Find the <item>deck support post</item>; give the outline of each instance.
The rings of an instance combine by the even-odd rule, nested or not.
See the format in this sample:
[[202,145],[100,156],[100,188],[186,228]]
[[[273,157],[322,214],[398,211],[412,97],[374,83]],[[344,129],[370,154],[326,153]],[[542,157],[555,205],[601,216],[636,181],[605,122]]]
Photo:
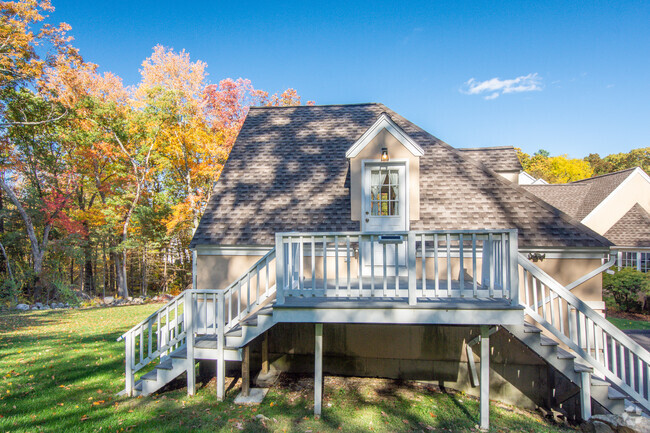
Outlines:
[[588,421],[591,417],[592,413],[591,408],[591,374],[588,372],[581,372],[580,400],[581,412],[581,417],[584,421]]
[[323,365],[322,361],[323,349],[323,324],[318,322],[315,326],[315,366],[314,389],[314,415],[320,416],[322,411],[323,376]]
[[490,365],[489,360],[490,356],[489,331],[489,326],[485,325],[481,325],[480,356],[480,430],[489,430],[489,392],[490,388],[489,373]]
[[[196,377],[194,351],[194,319],[193,296],[192,290],[185,291],[184,302],[184,313],[186,328],[186,338],[187,388],[187,394],[192,397],[195,393],[195,389]],[[165,325],[169,328],[169,323]]]
[[261,373],[265,375],[266,374],[268,374],[269,370],[268,346],[268,331],[264,333],[264,334],[262,342],[262,347],[261,354],[262,360]]
[[217,311],[217,333],[218,337],[217,342],[217,360],[216,364],[217,392],[217,398],[219,401],[223,401],[225,396],[225,356],[224,352],[225,340],[225,310],[226,308],[224,294],[222,290],[218,292]]
[[242,370],[242,376],[241,395],[247,398],[250,394],[250,354],[249,345],[245,345],[243,349]]
[[409,231],[407,237],[407,260],[408,282],[408,301],[409,305],[416,305],[417,301],[416,284],[417,284],[416,267],[416,237],[415,232]]

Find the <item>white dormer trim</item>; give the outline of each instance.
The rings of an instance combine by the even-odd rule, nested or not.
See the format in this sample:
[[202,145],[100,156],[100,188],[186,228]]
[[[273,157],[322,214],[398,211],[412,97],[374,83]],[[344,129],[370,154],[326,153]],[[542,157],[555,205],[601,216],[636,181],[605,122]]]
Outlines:
[[414,156],[419,157],[424,155],[423,149],[398,126],[386,113],[382,113],[377,120],[346,152],[346,158],[355,158],[384,128],[389,132],[409,150]]

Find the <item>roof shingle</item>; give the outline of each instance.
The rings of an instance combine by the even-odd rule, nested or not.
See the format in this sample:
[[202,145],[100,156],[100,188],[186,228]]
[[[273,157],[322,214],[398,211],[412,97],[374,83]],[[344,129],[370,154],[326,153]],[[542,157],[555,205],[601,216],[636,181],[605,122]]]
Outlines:
[[413,139],[423,148],[425,153],[420,160],[420,220],[411,222],[412,229],[454,229],[519,228],[520,245],[559,247],[601,247],[610,245],[607,240],[535,196],[499,176],[484,165],[470,159],[381,104],[251,108],[191,243],[191,248],[204,244],[229,245],[273,245],[275,232],[298,231],[354,231],[360,229],[359,222],[350,220],[349,168],[345,155],[348,148],[385,112]]
[[478,162],[481,162],[489,168],[497,172],[518,172],[524,170],[513,146],[502,146],[498,147],[472,148],[457,148],[464,155]]
[[592,211],[624,181],[636,168],[631,168],[617,172],[565,184],[527,185],[521,186],[526,190],[536,195],[552,205],[565,212],[578,220],[582,220]]
[[632,208],[605,233],[605,236],[617,246],[632,247],[650,247],[650,214],[637,202]]

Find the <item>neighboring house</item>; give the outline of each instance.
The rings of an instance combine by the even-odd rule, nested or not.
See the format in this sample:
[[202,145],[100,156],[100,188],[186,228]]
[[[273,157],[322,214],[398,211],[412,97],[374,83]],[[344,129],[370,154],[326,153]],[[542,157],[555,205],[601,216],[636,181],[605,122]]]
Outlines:
[[521,185],[544,185],[548,184],[548,182],[541,178],[536,178],[528,173],[524,171],[523,171],[519,173],[518,178],[518,184]]
[[650,177],[641,168],[637,167],[566,184],[532,185],[523,186],[525,189],[580,221],[609,240],[617,247],[617,265],[623,267],[633,267],[647,273],[650,269]]
[[[379,103],[347,105],[251,108],[192,241],[194,285],[188,290],[122,336],[126,343],[126,394],[151,394],[182,373],[187,373],[188,394],[194,394],[196,362],[217,367],[217,398],[224,398],[225,376],[231,367],[242,368],[243,392],[248,392],[250,368],[258,365],[263,377],[271,370],[314,373],[314,412],[321,414],[323,373],[428,380],[480,396],[480,426],[487,427],[489,397],[524,406],[562,407],[575,417],[590,418],[592,411],[623,411],[625,397],[650,409],[645,388],[650,355],[602,317],[602,287],[599,275],[612,243],[576,219],[513,183],[521,169],[513,148],[455,149]],[[135,381],[135,372],[157,361],[159,366]]]

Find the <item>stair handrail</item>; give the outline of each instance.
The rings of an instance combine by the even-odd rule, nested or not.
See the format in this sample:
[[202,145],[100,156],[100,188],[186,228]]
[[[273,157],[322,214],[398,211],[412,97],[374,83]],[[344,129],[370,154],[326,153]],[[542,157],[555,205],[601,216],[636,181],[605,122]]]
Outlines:
[[[518,257],[519,265],[545,286],[566,302],[568,307],[576,310],[575,322],[577,343],[571,335],[571,328],[568,336],[554,324],[547,320],[548,313],[543,312],[544,318],[539,313],[540,305],[527,301],[528,296],[520,297],[520,302],[524,305],[526,314],[550,332],[563,343],[570,348],[613,383],[618,386],[646,408],[650,410],[650,400],[644,396],[644,389],[647,385],[650,391],[650,353],[559,283],[540,268],[529,261],[523,254],[519,253]],[[640,376],[638,382],[639,392],[636,388],[634,373],[638,366]],[[599,328],[605,338],[600,337],[601,347],[598,346],[598,340],[595,327]],[[594,324],[594,329],[590,336],[587,319]],[[584,336],[580,327],[582,323],[579,314],[584,315]],[[570,329],[573,322],[573,317],[566,315]],[[609,343],[614,353],[609,351],[607,337],[611,338]],[[560,314],[561,321],[561,307],[559,303],[557,310]],[[626,374],[626,369],[629,365],[633,368]],[[626,363],[625,348],[629,351]],[[621,369],[617,370],[620,355]],[[528,290],[527,281],[525,276],[525,290]],[[582,346],[582,339],[586,345],[586,351]],[[626,381],[626,375],[630,381],[630,385]],[[593,348],[595,357],[590,353]],[[592,348],[590,337],[594,341]],[[641,376],[645,382],[641,383]],[[601,348],[604,353],[600,355]],[[553,309],[551,304],[548,309]],[[571,313],[571,309],[566,310]],[[632,355],[636,356],[636,361]]]
[[185,344],[187,324],[185,322],[185,310],[182,315],[179,311],[179,305],[185,295],[185,291],[170,301],[119,337],[117,341],[125,340],[125,392],[129,395],[133,394],[135,385],[134,374],[159,357],[167,355]]
[[144,325],[154,318],[162,312],[169,306],[180,299],[180,298],[184,296],[184,292],[181,292],[179,295],[175,296],[172,300],[168,301],[165,305],[157,310],[139,323],[134,326],[116,339],[117,343],[121,341],[127,336],[127,334],[134,331],[138,328]]
[[[271,263],[276,257],[276,248],[273,247],[244,273],[223,290],[223,299],[228,301],[229,306],[228,311],[224,311],[224,333],[238,325],[243,317],[244,318],[265,300],[269,298],[276,290],[276,286],[270,284],[270,280],[271,276],[275,276],[275,270],[271,271],[270,268]],[[267,270],[265,279],[266,285],[263,296],[256,297],[252,303],[250,300],[250,284],[246,285],[249,290],[246,307],[242,310],[240,305],[242,288],[244,281],[250,283],[253,274],[257,274],[257,283],[259,286],[259,273],[262,268]],[[237,313],[233,316],[233,295],[235,295],[239,303],[237,307]],[[223,306],[225,309],[225,301]]]

